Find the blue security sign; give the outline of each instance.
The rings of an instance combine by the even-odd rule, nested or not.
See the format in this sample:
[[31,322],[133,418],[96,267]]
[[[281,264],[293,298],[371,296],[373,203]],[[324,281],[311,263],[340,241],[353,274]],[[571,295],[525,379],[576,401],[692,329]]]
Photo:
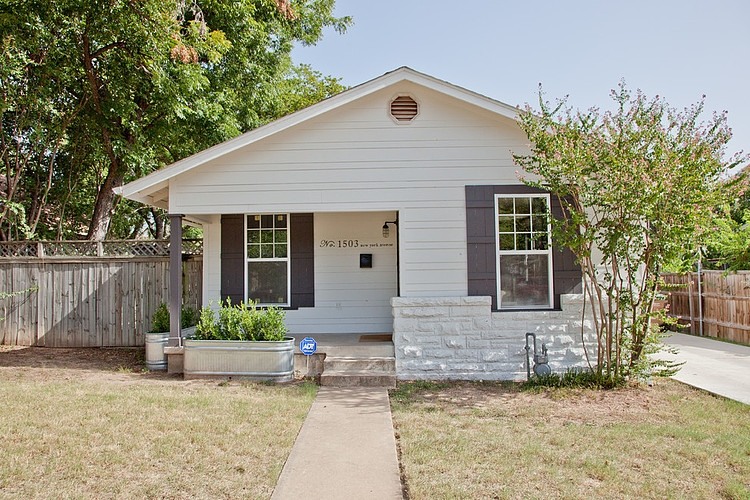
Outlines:
[[304,337],[300,343],[300,350],[304,355],[309,356],[315,353],[317,349],[317,342],[311,337]]

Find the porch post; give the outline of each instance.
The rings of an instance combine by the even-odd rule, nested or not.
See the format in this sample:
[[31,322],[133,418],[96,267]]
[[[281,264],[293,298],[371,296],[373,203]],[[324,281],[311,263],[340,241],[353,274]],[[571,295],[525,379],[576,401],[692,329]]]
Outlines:
[[182,277],[182,220],[183,216],[179,214],[169,214],[170,224],[170,244],[169,248],[170,262],[170,301],[169,305],[170,315],[170,325],[169,346],[178,346],[182,345],[181,330]]

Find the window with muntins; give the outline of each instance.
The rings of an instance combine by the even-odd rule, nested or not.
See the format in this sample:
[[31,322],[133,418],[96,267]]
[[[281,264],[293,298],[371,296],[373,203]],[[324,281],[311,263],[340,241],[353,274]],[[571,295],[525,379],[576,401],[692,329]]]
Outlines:
[[246,216],[246,284],[245,297],[261,305],[289,306],[290,300],[289,218],[289,214],[253,214]]
[[549,218],[550,208],[549,195],[499,195],[495,196],[498,300],[498,309],[528,309],[553,307],[552,284],[552,271],[551,230]]

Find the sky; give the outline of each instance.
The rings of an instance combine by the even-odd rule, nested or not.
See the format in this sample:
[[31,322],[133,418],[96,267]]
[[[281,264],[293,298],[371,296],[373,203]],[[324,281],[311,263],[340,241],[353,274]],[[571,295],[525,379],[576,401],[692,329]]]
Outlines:
[[673,107],[681,109],[696,103],[705,95],[704,121],[714,112],[726,111],[734,134],[727,153],[750,150],[750,0],[624,0],[612,1],[472,0],[465,2],[440,0],[337,0],[335,14],[353,17],[354,23],[343,36],[330,29],[316,46],[295,48],[292,55],[295,62],[308,64],[325,75],[340,77],[343,84],[352,87],[405,65],[416,70],[514,106],[537,102],[540,82],[549,101],[568,96],[568,103],[576,108],[612,109],[611,91],[623,78],[630,89],[641,89],[648,97],[661,96]]

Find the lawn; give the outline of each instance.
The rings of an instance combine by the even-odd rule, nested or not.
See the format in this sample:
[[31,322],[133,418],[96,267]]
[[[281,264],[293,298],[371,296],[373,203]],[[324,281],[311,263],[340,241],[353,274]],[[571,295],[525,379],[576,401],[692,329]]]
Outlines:
[[520,391],[514,384],[450,384],[416,383],[400,385],[391,395],[393,417],[399,443],[402,471],[411,499],[486,498],[750,498],[750,406],[715,397],[670,380],[659,380],[654,387],[634,387],[613,391],[567,390]]
[[234,382],[200,381],[184,382],[179,377],[143,372],[142,350],[101,349],[37,349],[15,350],[1,349],[0,359],[0,498],[269,498],[284,464],[317,390],[313,384],[270,385]]

